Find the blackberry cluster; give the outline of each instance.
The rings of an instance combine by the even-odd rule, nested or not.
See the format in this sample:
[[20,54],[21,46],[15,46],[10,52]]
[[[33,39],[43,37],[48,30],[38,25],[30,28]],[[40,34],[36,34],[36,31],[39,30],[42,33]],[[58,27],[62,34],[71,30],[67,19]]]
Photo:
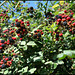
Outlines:
[[32,7],[31,7],[27,9],[27,13],[31,13],[30,16],[32,19],[33,17],[34,8]]
[[33,7],[31,7],[27,9],[27,13],[31,12],[29,13],[31,13],[35,12],[34,11]]
[[[16,30],[17,35],[21,38],[19,39],[22,40],[24,39],[22,37],[26,35],[28,32],[27,31],[27,27],[26,29],[24,23],[21,19],[19,22],[16,18],[16,23],[15,24],[17,28],[18,26],[18,30]],[[28,20],[27,22],[27,26],[29,26],[30,25]]]
[[3,53],[4,51],[4,49],[6,45],[5,40],[0,40],[0,53]]
[[3,56],[3,58],[0,62],[0,68],[3,69],[11,66],[12,64],[13,59],[12,58],[11,56],[7,57]]
[[55,15],[50,12],[47,12],[45,17],[48,19],[49,19],[49,24],[53,24],[51,23],[55,22],[55,18],[53,18],[54,16]]
[[[75,21],[74,23],[75,19],[73,18],[73,14],[74,14],[70,9],[69,11],[65,10],[64,9],[64,13],[57,15],[55,17],[57,23],[55,24],[60,25],[64,28],[69,30],[69,32],[72,32],[70,33],[75,34]],[[70,14],[68,16],[67,13],[70,12]]]
[[[5,13],[9,11],[8,10],[4,10],[4,11],[0,13],[0,17],[2,21],[2,22],[6,21],[3,19],[6,18],[6,19],[10,17]],[[1,17],[2,17],[3,18],[1,18]]]
[[39,39],[37,40],[41,39],[41,35],[43,35],[43,34],[42,30],[38,30],[40,29],[36,30],[35,29],[33,36],[34,39]]
[[63,38],[63,34],[58,32],[56,32],[56,41],[59,41],[59,37],[62,42]]

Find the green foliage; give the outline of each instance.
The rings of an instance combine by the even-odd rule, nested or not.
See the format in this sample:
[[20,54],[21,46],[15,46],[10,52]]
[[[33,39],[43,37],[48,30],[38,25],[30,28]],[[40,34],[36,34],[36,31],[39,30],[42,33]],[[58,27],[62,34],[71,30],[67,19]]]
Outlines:
[[[42,74],[51,75],[62,75],[66,74],[71,75],[75,74],[75,70],[74,72],[75,66],[75,31],[72,30],[75,30],[75,26],[73,26],[73,24],[75,20],[71,20],[69,21],[66,17],[67,25],[68,26],[63,25],[63,24],[64,21],[62,19],[61,24],[56,17],[56,15],[62,15],[60,16],[64,15],[62,14],[70,16],[71,13],[74,16],[70,19],[75,19],[75,12],[74,15],[73,13],[74,11],[74,5],[75,5],[74,1],[70,2],[71,1],[66,2],[56,1],[50,1],[51,4],[48,7],[48,1],[44,4],[40,2],[37,3],[37,9],[35,9],[32,7],[23,6],[23,4],[21,1],[15,0],[17,1],[7,1],[3,3],[9,3],[8,6],[8,7],[2,4],[0,4],[0,6],[3,6],[5,7],[7,11],[5,12],[3,8],[1,7],[0,11],[0,74],[7,75],[20,75],[37,74],[44,75]],[[9,60],[5,63],[1,63],[9,56],[11,56],[13,60]],[[2,64],[9,65],[2,69]],[[5,40],[6,44],[5,43],[1,43],[1,40]],[[1,17],[2,13],[5,15],[6,13],[6,16],[2,16]],[[5,45],[3,49],[2,44],[4,44]],[[66,11],[64,14],[64,10],[67,10],[67,14]],[[19,22],[21,22],[20,25],[19,27]],[[9,62],[10,61],[11,64],[8,64]],[[71,22],[71,24],[68,23]],[[27,5],[26,2],[25,4]],[[14,38],[14,42],[13,40]],[[2,52],[3,50],[3,54]],[[72,10],[69,10],[70,9]]]

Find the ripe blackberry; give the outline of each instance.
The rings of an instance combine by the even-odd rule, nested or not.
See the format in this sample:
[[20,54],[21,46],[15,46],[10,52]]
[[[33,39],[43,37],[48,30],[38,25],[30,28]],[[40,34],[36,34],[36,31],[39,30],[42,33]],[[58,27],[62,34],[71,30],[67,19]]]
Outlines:
[[26,9],[29,10],[29,8]]
[[56,38],[60,37],[59,36],[59,34],[56,34]]
[[30,13],[33,13],[35,11],[31,10]]
[[20,22],[17,22],[16,25],[18,27],[20,27]]
[[62,19],[62,17],[58,15],[58,18]]
[[6,67],[5,63],[4,65],[3,63],[1,67],[2,69]]
[[33,35],[34,38],[37,38],[37,35]]
[[47,15],[51,14],[49,13],[51,12],[47,12]]
[[1,51],[0,49],[0,53],[3,53],[2,49]]
[[16,30],[16,33],[20,33],[20,31],[18,30]]
[[1,43],[4,43],[5,41],[6,40],[1,40]]
[[63,25],[66,26],[67,24],[66,20],[64,23],[63,21]]
[[10,30],[9,27],[8,30]]
[[41,33],[38,33],[37,36],[40,37],[41,37]]
[[3,49],[5,46],[5,44],[0,45],[2,46]]
[[54,15],[55,14],[50,15],[53,17]]
[[11,38],[9,39],[10,43],[15,41]]
[[33,10],[33,7],[30,7],[31,10]]
[[13,58],[10,56],[7,58],[10,60]]
[[29,10],[25,11],[28,13],[29,13]]
[[9,39],[12,38],[10,35]]
[[74,35],[75,34],[75,30],[73,30]]
[[35,33],[37,33],[36,29],[34,32]]
[[58,17],[59,15],[54,16],[58,19]]
[[17,47],[17,44],[14,44],[14,47]]
[[2,61],[5,63],[7,63],[7,61],[5,60]]
[[24,36],[20,35],[18,36],[21,38]]
[[33,36],[33,33],[31,33],[31,36]]
[[38,41],[42,40],[40,39],[42,38],[38,38]]
[[33,15],[31,13],[30,17],[33,18]]
[[24,21],[23,18],[20,20]]
[[57,19],[53,18],[53,22],[57,21],[55,20]]
[[74,16],[72,15],[68,16],[71,18]]
[[15,59],[16,58],[19,56],[15,55]]
[[6,13],[6,10],[2,11],[5,13]]

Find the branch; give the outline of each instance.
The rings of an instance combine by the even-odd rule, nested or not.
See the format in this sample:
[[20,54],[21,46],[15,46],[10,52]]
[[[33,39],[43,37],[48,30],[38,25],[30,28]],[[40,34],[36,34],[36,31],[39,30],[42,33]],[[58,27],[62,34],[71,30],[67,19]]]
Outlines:
[[47,17],[46,13],[48,12],[46,12],[47,8],[48,0],[47,0],[46,4],[45,13],[46,18]]
[[6,1],[7,0],[5,0],[4,2],[0,4],[1,7]]
[[16,4],[15,9],[17,8],[20,3],[20,1],[18,1],[17,6]]

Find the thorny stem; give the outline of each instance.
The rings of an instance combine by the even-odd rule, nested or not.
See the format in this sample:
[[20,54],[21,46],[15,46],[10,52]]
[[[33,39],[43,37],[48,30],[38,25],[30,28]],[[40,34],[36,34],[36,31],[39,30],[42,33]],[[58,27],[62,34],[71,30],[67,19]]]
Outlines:
[[7,1],[5,0],[4,2],[0,4],[0,7]]
[[47,17],[46,12],[47,14],[47,10],[48,0],[47,0],[46,4],[45,13],[46,18]]

